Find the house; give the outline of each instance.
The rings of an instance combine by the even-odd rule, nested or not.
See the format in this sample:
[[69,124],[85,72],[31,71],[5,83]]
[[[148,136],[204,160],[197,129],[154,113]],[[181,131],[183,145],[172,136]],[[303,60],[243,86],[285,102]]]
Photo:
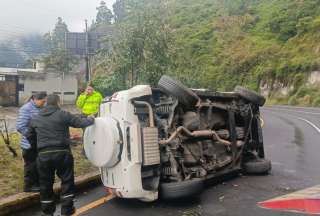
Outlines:
[[12,68],[0,68],[0,106],[15,106],[24,104],[31,96],[33,94],[37,92],[44,91],[48,94],[56,94],[60,96],[62,103],[67,104],[71,104],[75,103],[77,97],[78,87],[78,83],[77,74],[73,73],[64,74],[59,72],[53,71],[44,70],[40,63],[34,68],[30,69]]

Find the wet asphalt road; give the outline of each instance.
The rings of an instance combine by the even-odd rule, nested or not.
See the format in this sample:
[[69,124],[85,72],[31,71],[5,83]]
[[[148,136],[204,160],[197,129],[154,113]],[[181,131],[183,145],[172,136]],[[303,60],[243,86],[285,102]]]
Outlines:
[[[135,200],[112,199],[112,200],[95,208],[89,210],[81,215],[98,216],[108,215],[123,216],[198,216],[257,216],[303,215],[299,213],[281,212],[263,209],[257,206],[257,202],[264,201],[282,195],[319,184],[320,180],[320,132],[316,127],[320,128],[320,109],[313,108],[285,107],[280,107],[274,106],[262,108],[262,114],[265,122],[264,129],[264,138],[266,157],[272,160],[273,166],[273,170],[269,176],[241,176],[228,180],[221,184],[208,187],[198,199],[192,200],[183,200],[172,202],[159,201],[152,203],[145,203]],[[102,186],[87,191],[77,196],[76,205],[77,208],[82,207],[106,195]],[[22,215],[30,215],[34,216],[41,215],[38,208],[26,210]],[[56,215],[59,215],[58,210]]]

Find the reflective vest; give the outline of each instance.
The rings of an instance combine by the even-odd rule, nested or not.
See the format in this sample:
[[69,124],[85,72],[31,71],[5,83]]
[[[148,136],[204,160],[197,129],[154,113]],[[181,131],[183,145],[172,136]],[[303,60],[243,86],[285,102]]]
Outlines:
[[102,101],[102,96],[99,92],[93,91],[93,93],[89,96],[84,93],[81,94],[78,98],[76,103],[77,107],[81,109],[83,114],[88,115],[94,115],[98,113],[100,105]]

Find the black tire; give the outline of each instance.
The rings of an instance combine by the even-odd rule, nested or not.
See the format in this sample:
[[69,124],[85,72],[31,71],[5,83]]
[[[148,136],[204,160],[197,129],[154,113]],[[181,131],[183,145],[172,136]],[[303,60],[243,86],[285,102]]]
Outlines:
[[178,81],[177,81],[166,75],[163,75],[159,81],[158,86],[161,90],[170,95],[172,95],[176,97],[180,103],[187,107],[193,107],[197,104],[200,99],[193,91],[188,88]]
[[256,160],[249,161],[243,164],[243,170],[245,174],[251,174],[262,175],[267,174],[271,171],[272,165],[271,166],[271,161],[266,159],[254,159]]
[[193,197],[198,195],[203,191],[204,187],[204,180],[203,180],[199,178],[195,178],[195,179],[183,181],[182,182],[162,183],[160,185],[160,194],[162,199],[176,199],[180,198]]
[[240,86],[236,86],[234,90],[237,93],[242,97],[250,102],[251,102],[257,105],[262,106],[265,104],[266,100],[262,95],[260,95],[256,92]]

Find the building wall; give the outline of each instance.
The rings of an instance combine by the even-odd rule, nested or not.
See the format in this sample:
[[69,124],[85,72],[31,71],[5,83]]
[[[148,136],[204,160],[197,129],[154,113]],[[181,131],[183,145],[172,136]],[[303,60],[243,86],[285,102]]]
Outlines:
[[59,95],[64,104],[71,104],[75,103],[77,96],[78,86],[78,82],[75,74],[71,74],[65,75],[63,80],[61,75],[58,73],[48,73],[36,74],[34,75],[30,73],[26,73],[20,77],[19,82],[20,89],[19,94],[19,103],[21,104],[25,103],[32,94],[36,92],[43,91],[47,92],[48,95],[53,93]]

